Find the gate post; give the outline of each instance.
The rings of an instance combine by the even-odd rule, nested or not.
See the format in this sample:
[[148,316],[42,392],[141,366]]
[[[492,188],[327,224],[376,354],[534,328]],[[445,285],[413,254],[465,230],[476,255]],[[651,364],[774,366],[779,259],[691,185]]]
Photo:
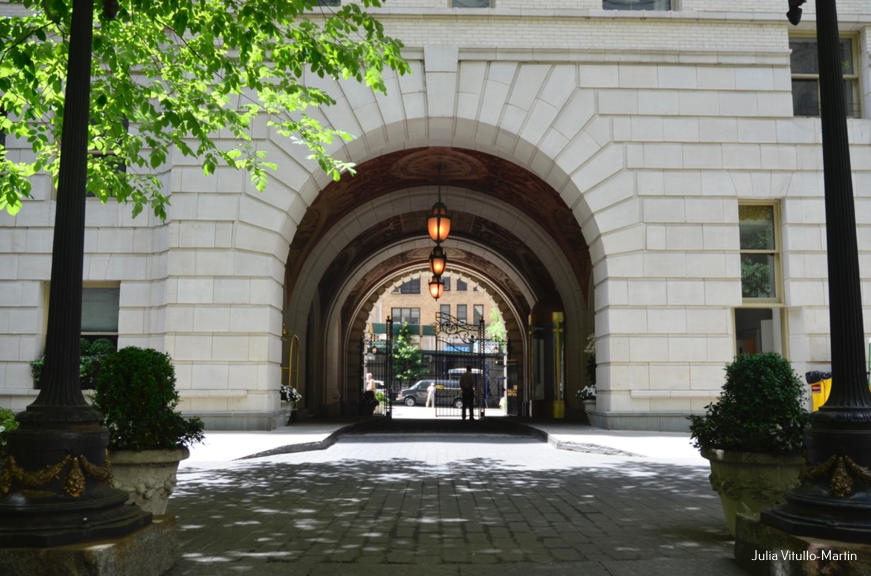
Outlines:
[[488,386],[486,370],[485,349],[485,328],[483,318],[480,318],[478,329],[478,359],[481,381],[478,386],[479,392],[479,418],[483,419],[485,415],[485,411],[487,398]]
[[386,320],[386,339],[385,384],[385,388],[387,392],[387,410],[386,415],[388,419],[392,419],[392,411],[393,399],[395,395],[393,377],[393,358],[392,354],[393,348],[393,319],[389,315]]

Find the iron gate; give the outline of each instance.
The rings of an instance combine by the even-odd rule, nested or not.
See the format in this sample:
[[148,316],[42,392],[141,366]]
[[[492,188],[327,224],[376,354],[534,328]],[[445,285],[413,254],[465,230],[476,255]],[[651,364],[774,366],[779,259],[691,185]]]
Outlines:
[[[483,416],[487,408],[497,408],[505,397],[507,385],[505,360],[507,356],[508,342],[486,340],[483,320],[477,324],[468,324],[446,314],[437,313],[435,324],[424,327],[414,326],[417,333],[431,335],[421,339],[421,355],[425,366],[416,383],[434,381],[436,385],[434,408],[428,408],[429,414],[438,417],[461,417],[461,394],[458,381],[468,365],[472,369],[476,382],[476,392],[473,407],[476,417]],[[393,364],[394,340],[393,320],[388,316],[383,338],[378,338],[374,332],[364,335],[362,342],[362,370],[364,378],[361,388],[361,414],[371,414],[373,407],[376,414],[392,417],[394,403],[400,390],[413,384],[414,380],[404,383],[397,380]],[[374,395],[366,394],[370,377],[376,383]],[[420,397],[416,405],[423,409],[425,401]]]
[[459,387],[460,376],[465,372],[467,367],[471,369],[476,381],[473,411],[476,417],[483,417],[486,405],[487,381],[485,373],[484,324],[482,319],[477,325],[464,323],[449,314],[437,313],[434,327],[436,344],[432,359],[432,370],[439,382],[436,387],[435,400],[435,416],[440,417],[459,417],[461,413],[461,391]]
[[[364,377],[362,384],[360,406],[361,414],[370,414],[374,403],[375,413],[392,417],[392,401],[398,391],[398,384],[393,381],[392,357],[393,339],[393,320],[388,316],[386,323],[386,336],[384,340],[375,339],[374,334],[364,334],[362,345],[363,350],[362,359],[362,370]],[[374,383],[374,395],[368,395],[370,378]]]

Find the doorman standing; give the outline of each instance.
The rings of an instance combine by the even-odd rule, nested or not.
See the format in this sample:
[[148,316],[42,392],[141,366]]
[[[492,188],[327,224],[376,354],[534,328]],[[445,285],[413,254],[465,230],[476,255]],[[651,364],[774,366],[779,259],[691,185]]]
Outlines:
[[462,409],[461,416],[464,421],[466,417],[466,411],[468,408],[469,417],[470,421],[474,419],[473,407],[475,391],[475,378],[471,371],[471,367],[467,366],[466,371],[460,378],[459,384],[462,391]]

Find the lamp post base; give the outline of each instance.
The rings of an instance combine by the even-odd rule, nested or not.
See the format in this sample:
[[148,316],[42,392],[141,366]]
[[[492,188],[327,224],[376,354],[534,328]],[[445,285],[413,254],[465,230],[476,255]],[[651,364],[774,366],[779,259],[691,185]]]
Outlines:
[[814,414],[811,427],[806,434],[808,469],[803,484],[786,495],[786,504],[760,514],[762,522],[796,535],[853,542],[871,542],[871,450],[871,424],[863,410],[829,410]]
[[20,427],[8,435],[9,453],[0,475],[0,547],[51,547],[98,539],[120,537],[147,526],[151,521],[151,515],[134,506],[125,505],[128,497],[126,492],[110,487],[111,467],[107,459],[108,431],[96,420],[77,419],[73,422],[66,421],[70,415],[86,410],[33,409],[19,415]]
[[774,573],[786,576],[803,576],[837,574],[845,576],[859,576],[871,573],[871,545],[858,543],[799,536],[764,523],[755,515],[738,514],[736,524],[735,557],[738,564],[748,573],[761,576],[767,576]]
[[158,576],[167,572],[177,562],[178,548],[175,530],[175,522],[173,516],[157,516],[152,524],[129,535],[92,542],[45,548],[0,548],[0,573],[9,576],[31,576],[35,574],[56,574],[66,576]]

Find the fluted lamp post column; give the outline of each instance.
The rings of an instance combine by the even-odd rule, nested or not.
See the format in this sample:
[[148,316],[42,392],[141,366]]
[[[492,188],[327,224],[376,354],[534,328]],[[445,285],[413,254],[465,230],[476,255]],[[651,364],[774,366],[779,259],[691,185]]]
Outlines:
[[[811,423],[806,436],[809,473],[800,486],[788,494],[786,504],[760,515],[763,522],[795,535],[851,542],[871,542],[871,396],[866,379],[863,323],[855,214],[835,0],[816,0],[816,8],[826,221],[831,348],[832,384],[828,402],[811,416]],[[789,0],[789,22],[799,24],[803,0]]]
[[[9,456],[0,475],[0,548],[47,547],[126,535],[151,523],[151,515],[134,506],[125,505],[127,494],[109,486],[110,467],[107,462],[108,431],[101,425],[102,417],[84,400],[79,381],[81,310],[85,216],[85,201],[93,14],[93,0],[74,0],[72,10],[53,249],[47,338],[44,368],[40,379],[41,389],[36,400],[17,416],[20,426],[8,435]],[[107,0],[105,8],[113,11],[113,1]]]

